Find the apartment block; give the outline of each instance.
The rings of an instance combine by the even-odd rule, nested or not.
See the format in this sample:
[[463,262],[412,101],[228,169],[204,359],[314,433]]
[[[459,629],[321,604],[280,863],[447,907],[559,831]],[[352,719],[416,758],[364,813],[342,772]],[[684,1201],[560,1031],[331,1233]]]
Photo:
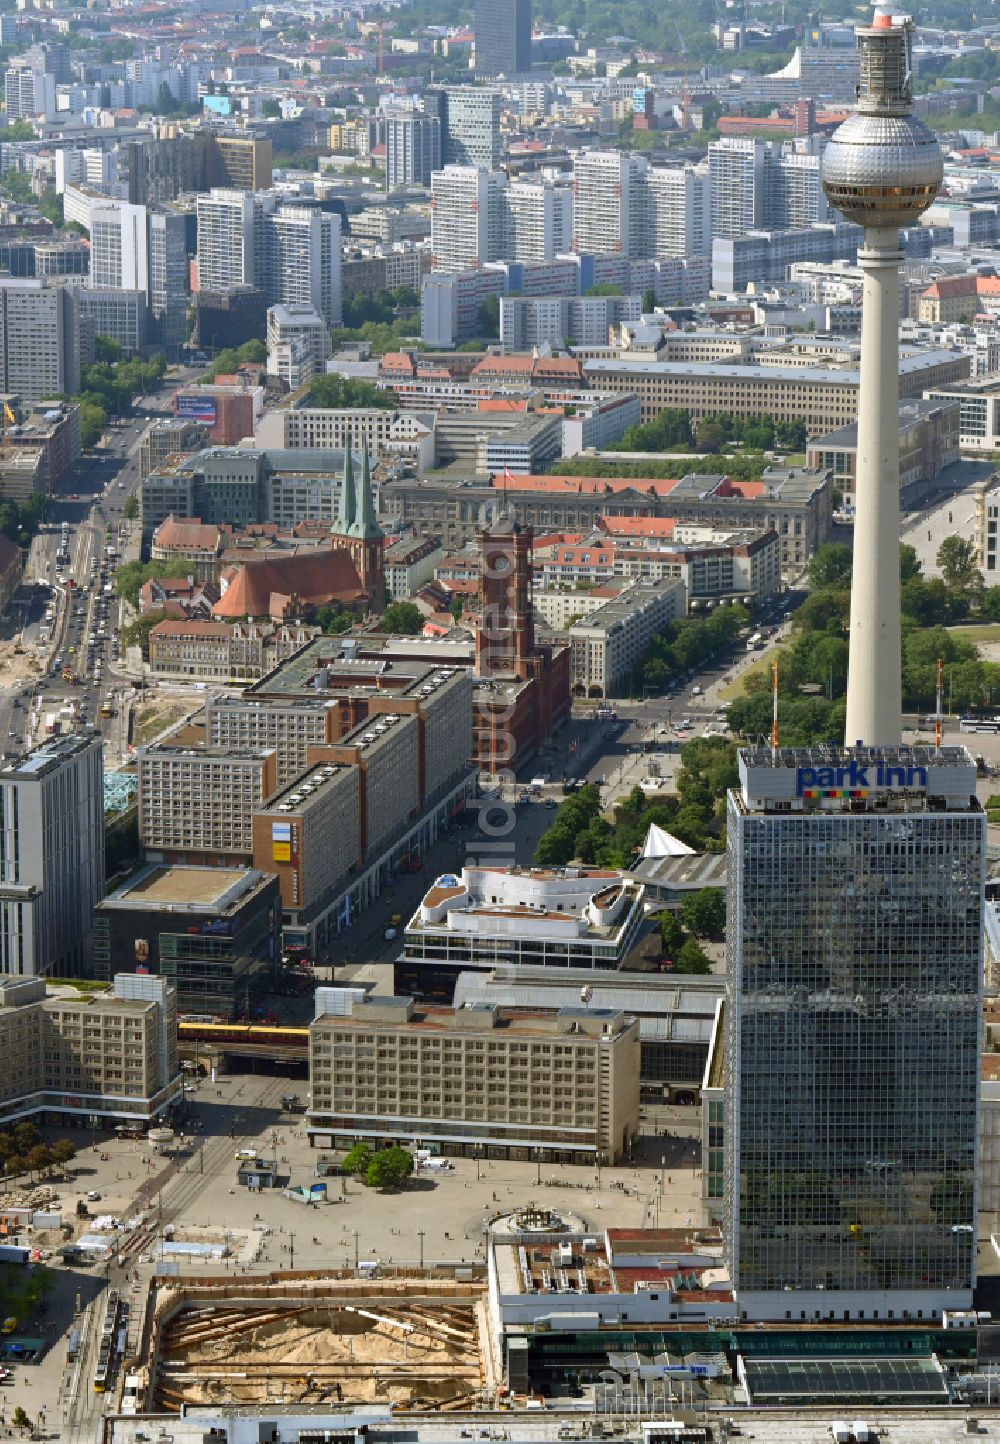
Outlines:
[[30,1116],[55,1126],[84,1125],[93,1115],[114,1122],[151,1122],[181,1098],[181,1075],[178,1069],[176,999],[173,989],[158,977],[118,973],[111,992],[82,995],[69,987],[47,994],[44,979],[0,979],[0,1119],[5,1125]]
[[146,864],[100,902],[94,916],[94,977],[110,980],[116,960],[132,954],[152,978],[164,981],[175,995],[179,1012],[242,1018],[250,1013],[261,994],[272,989],[280,950],[282,909],[278,883],[270,871],[208,866]]
[[220,751],[273,751],[275,755],[276,788],[283,788],[307,768],[309,750],[312,746],[336,740],[341,731],[338,703],[330,699],[310,701],[297,697],[284,700],[274,697],[227,696],[220,694],[210,700],[206,709],[208,744]]
[[386,120],[386,187],[388,191],[407,186],[429,186],[433,172],[441,168],[441,122],[437,115],[411,114],[390,114]]
[[823,264],[842,259],[853,265],[863,238],[863,228],[851,222],[838,220],[796,228],[749,227],[734,236],[715,236],[711,246],[712,270],[712,288],[724,294],[743,293],[751,283],[766,284],[783,282],[791,265]]
[[546,181],[523,181],[510,182],[506,194],[507,222],[509,232],[506,248],[506,257],[513,262],[534,263],[553,260],[561,254],[571,250],[573,241],[573,194],[570,186]]
[[[238,698],[216,698],[207,706],[208,736],[217,747],[265,745],[274,750],[280,790],[259,807],[253,827],[255,865],[280,874],[287,939],[320,948],[381,891],[413,857],[434,841],[471,787],[473,684],[467,656],[462,667],[410,658],[413,641],[377,638],[362,648],[357,638],[318,638]],[[329,821],[332,807],[338,809],[335,827]]]
[[384,559],[387,594],[391,600],[405,600],[434,577],[436,566],[445,554],[436,537],[414,536],[401,539],[386,547]]
[[64,393],[75,394],[80,391],[81,327],[78,290],[60,285],[49,286],[42,280],[0,280],[0,391],[17,393],[27,403]]
[[8,452],[26,451],[29,455],[38,453],[41,459],[40,486],[48,494],[54,494],[72,477],[81,455],[80,408],[78,404],[47,399],[28,407],[22,406],[18,398],[9,396],[8,403],[15,412],[16,421],[3,427],[2,446]]
[[687,610],[687,590],[682,578],[665,578],[659,581],[638,580],[629,586],[616,598],[570,627],[572,689],[576,696],[617,697],[627,690],[653,641],[669,623],[683,617]]
[[650,167],[647,179],[650,206],[650,255],[657,257],[706,257],[712,254],[711,184],[707,166]]
[[[275,794],[253,819],[254,865],[277,875],[283,912],[290,921],[303,928],[335,901],[350,873],[358,868],[362,858],[363,790],[368,779],[358,766],[323,762],[299,774],[294,781]],[[313,752],[313,756],[326,756],[326,752]]]
[[626,323],[637,324],[642,312],[642,296],[617,296],[545,297],[503,296],[500,303],[501,343],[510,351],[530,351],[545,345],[559,349],[569,346],[606,346],[611,327]]
[[253,194],[244,190],[217,188],[207,195],[199,195],[196,202],[198,235],[197,268],[197,289],[223,291],[236,286],[256,286],[254,229],[255,221],[255,203]]
[[[306,1122],[313,1146],[348,1146],[360,1138],[382,1143],[433,1143],[446,1153],[557,1162],[616,1163],[627,1155],[638,1128],[639,1084],[638,1020],[625,1014],[583,1007],[526,1011],[484,1005],[457,1010],[418,1004],[410,997],[387,997],[358,1002],[347,1016],[320,1011],[310,1027],[310,1106]],[[325,1008],[325,989],[317,991],[317,1010]]]
[[253,853],[252,814],[275,790],[277,782],[275,753],[272,749],[232,750],[201,745],[197,736],[188,741],[180,729],[163,741],[140,748],[138,755],[139,837],[149,860],[211,862],[220,866],[248,861]]
[[431,185],[431,236],[432,266],[435,271],[457,272],[479,267],[490,261],[506,259],[506,215],[505,178],[501,173],[472,166],[450,165],[433,174]]
[[304,346],[311,364],[311,375],[322,372],[326,361],[331,353],[329,326],[326,320],[310,302],[278,304],[269,308],[267,314],[266,340],[269,352],[268,363],[269,373],[271,369],[271,352],[281,347],[291,345]]
[[263,249],[263,286],[272,304],[310,306],[321,315],[328,326],[339,326],[342,319],[340,264],[340,215],[299,204],[286,204],[262,218],[263,240],[254,240],[258,256],[257,273],[261,274],[260,253]]
[[80,975],[89,963],[93,908],[104,893],[104,816],[102,746],[100,736],[72,736],[47,742],[0,771],[0,976]]
[[574,158],[574,250],[582,254],[619,256],[628,260],[649,255],[646,188],[647,163],[644,157],[616,150],[600,151],[583,151]]

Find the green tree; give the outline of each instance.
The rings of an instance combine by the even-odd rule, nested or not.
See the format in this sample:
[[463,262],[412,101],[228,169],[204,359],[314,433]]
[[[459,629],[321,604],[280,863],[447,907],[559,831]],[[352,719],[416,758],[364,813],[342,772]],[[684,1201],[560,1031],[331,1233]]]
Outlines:
[[479,307],[478,318],[478,326],[480,334],[485,338],[497,338],[500,334],[500,299],[496,296],[488,296]]
[[345,610],[333,603],[319,608],[316,614],[316,622],[327,635],[340,635],[348,631],[357,619],[352,612]]
[[99,362],[113,364],[122,360],[123,354],[123,348],[117,340],[99,334],[94,341],[95,358]]
[[272,97],[266,97],[262,104],[262,115],[264,118],[273,119],[279,118],[281,113],[279,102]]
[[104,407],[91,401],[81,400],[80,405],[80,421],[81,445],[84,450],[89,450],[96,446],[105,429],[108,418],[108,414]]
[[33,1428],[32,1421],[22,1406],[18,1406],[14,1409],[11,1422],[14,1428],[23,1429]]
[[396,635],[419,635],[423,629],[424,617],[415,603],[407,601],[397,601],[389,604],[384,611],[380,624],[380,631]]
[[25,1162],[30,1172],[34,1174],[41,1174],[51,1165],[52,1161],[51,1151],[47,1145],[41,1142],[32,1147],[25,1157]]
[[543,834],[536,846],[535,861],[539,866],[559,866],[569,862],[575,857],[576,845],[576,833],[566,825],[557,822]]
[[794,627],[802,632],[826,631],[841,636],[846,635],[850,610],[850,594],[848,590],[821,590],[812,593],[794,614]]
[[684,925],[695,937],[714,938],[720,937],[724,932],[726,917],[726,904],[724,890],[717,888],[705,888],[684,898],[681,911]]
[[165,618],[159,613],[153,613],[136,619],[121,629],[121,645],[124,652],[130,647],[139,646],[144,662],[149,660],[150,633]]
[[901,583],[904,584],[920,576],[922,572],[922,567],[915,548],[908,544],[900,543],[900,575]]
[[350,1149],[341,1162],[341,1169],[343,1173],[350,1175],[364,1175],[374,1155],[373,1149],[366,1143],[358,1142]]
[[695,443],[698,451],[704,453],[718,453],[724,446],[728,438],[724,427],[719,421],[707,418],[699,422],[696,430]]
[[414,1164],[413,1155],[405,1148],[395,1145],[375,1152],[364,1172],[364,1181],[367,1186],[381,1190],[398,1188],[412,1175]]
[[309,401],[316,407],[351,408],[379,407],[385,409],[393,409],[399,402],[394,392],[381,390],[370,382],[331,373],[315,377],[310,385]]
[[826,543],[818,548],[807,569],[811,585],[815,591],[846,588],[850,586],[853,562],[852,550],[850,546],[840,543]]
[[1000,586],[993,586],[984,591],[980,600],[980,612],[983,618],[992,621],[1000,621]]
[[622,296],[625,294],[623,288],[616,284],[608,282],[601,282],[593,285],[585,292],[586,296],[593,297],[611,297]]
[[13,1134],[14,1145],[18,1153],[26,1154],[39,1141],[39,1133],[35,1124],[26,1121],[16,1124]]
[[676,912],[667,910],[660,914],[660,929],[661,943],[664,953],[671,958],[675,958],[687,939],[685,930]]
[[642,299],[642,307],[643,313],[648,314],[654,312],[656,305],[656,293],[654,288],[650,287],[644,291]]
[[951,535],[943,539],[937,553],[936,562],[948,587],[961,591],[969,591],[981,586],[981,575],[978,567],[974,545],[971,541],[957,535]]
[[72,1142],[67,1139],[59,1139],[52,1144],[52,1156],[55,1163],[64,1166],[73,1160],[76,1155],[76,1149]]
[[145,563],[135,560],[122,564],[115,575],[115,584],[118,595],[124,598],[134,610],[138,608],[140,591],[145,583],[150,580],[165,578],[179,578],[189,576],[190,564],[183,557],[167,561],[150,561]]
[[697,942],[693,939],[689,938],[681,947],[674,961],[674,970],[679,973],[695,975],[708,975],[711,971],[711,962],[708,956]]
[[139,502],[138,495],[133,493],[127,500],[123,509],[123,518],[130,521],[136,520],[139,515]]

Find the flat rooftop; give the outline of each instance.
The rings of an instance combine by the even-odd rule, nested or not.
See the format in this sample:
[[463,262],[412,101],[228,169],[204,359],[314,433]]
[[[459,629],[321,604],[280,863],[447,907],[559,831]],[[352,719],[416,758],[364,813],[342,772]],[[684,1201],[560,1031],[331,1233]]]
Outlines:
[[0,771],[5,780],[20,781],[37,780],[56,770],[68,759],[95,745],[100,745],[100,734],[71,735],[47,741],[34,749],[19,761],[5,765]]
[[961,746],[923,746],[857,747],[821,746],[773,749],[762,745],[740,749],[738,756],[740,787],[729,794],[737,806],[748,812],[780,812],[787,815],[822,812],[877,814],[981,810],[976,795],[976,767],[968,750]]
[[100,909],[115,908],[172,909],[224,913],[252,892],[268,884],[272,875],[252,868],[225,868],[180,864],[149,864],[130,876],[120,887],[105,897],[99,905]]
[[[259,1444],[261,1423],[265,1418],[279,1422],[285,1438],[293,1436],[285,1431],[329,1431],[334,1439],[352,1435],[363,1425],[374,1444],[461,1444],[471,1436],[497,1431],[512,1444],[554,1444],[568,1427],[574,1440],[589,1438],[590,1415],[555,1413],[527,1418],[524,1413],[461,1412],[445,1417],[407,1412],[404,1417],[388,1418],[388,1408],[375,1406],[358,1413],[307,1410],[272,1404],[263,1409],[233,1411],[207,1408],[189,1409],[183,1419],[175,1413],[110,1419],[106,1444],[139,1444],[160,1437],[160,1425],[176,1444],[203,1444],[209,1427],[217,1429],[219,1444]],[[896,1444],[968,1444],[966,1425],[970,1410],[936,1408],[931,1417],[917,1417],[913,1410],[844,1407],[787,1411],[740,1409],[736,1414],[744,1435],[766,1438],[769,1444],[831,1444],[833,1422],[862,1417],[882,1438]],[[973,1412],[980,1421],[979,1439],[1000,1439],[1000,1411],[976,1408]],[[626,1420],[624,1433],[614,1435],[618,1444],[642,1444],[641,1425]]]
[[445,668],[452,674],[456,663],[448,655],[434,656],[433,644],[424,642],[417,656],[408,657],[393,645],[393,640],[372,637],[339,639],[320,635],[278,666],[243,694],[249,700],[295,699],[301,696],[312,702],[333,696],[373,692],[400,696],[415,695]]

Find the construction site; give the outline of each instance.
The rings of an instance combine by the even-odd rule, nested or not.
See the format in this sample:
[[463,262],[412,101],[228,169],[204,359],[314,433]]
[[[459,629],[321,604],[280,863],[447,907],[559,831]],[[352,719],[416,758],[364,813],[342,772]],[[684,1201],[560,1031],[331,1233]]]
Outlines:
[[178,1413],[186,1406],[226,1404],[332,1405],[392,1404],[396,1410],[463,1410],[478,1407],[493,1392],[492,1370],[488,1364],[483,1289],[476,1284],[429,1278],[351,1279],[272,1277],[161,1282],[150,1297],[150,1372],[146,1382],[147,1408]]

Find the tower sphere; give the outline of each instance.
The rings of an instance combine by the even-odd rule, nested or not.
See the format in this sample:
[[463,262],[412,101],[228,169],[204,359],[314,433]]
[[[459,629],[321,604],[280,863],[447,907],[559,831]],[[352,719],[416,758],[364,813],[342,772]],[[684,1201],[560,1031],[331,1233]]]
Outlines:
[[943,177],[943,157],[936,137],[922,121],[912,115],[912,21],[879,9],[871,26],[859,27],[860,77],[857,112],[836,130],[822,157],[822,182],[829,203],[848,219],[867,228],[898,228],[914,224],[935,199]]

